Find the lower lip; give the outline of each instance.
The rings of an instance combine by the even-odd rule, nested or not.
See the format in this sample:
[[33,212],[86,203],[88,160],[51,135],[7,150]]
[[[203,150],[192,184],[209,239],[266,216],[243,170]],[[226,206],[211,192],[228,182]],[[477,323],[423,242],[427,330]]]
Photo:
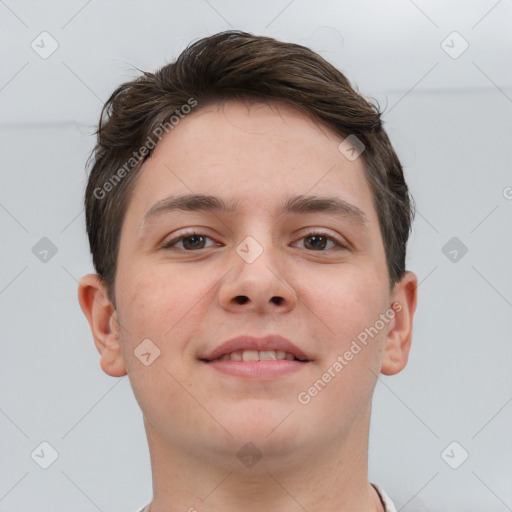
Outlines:
[[223,373],[239,377],[252,378],[272,378],[296,372],[305,367],[307,363],[294,360],[280,360],[258,361],[243,362],[226,360],[205,363],[211,367]]

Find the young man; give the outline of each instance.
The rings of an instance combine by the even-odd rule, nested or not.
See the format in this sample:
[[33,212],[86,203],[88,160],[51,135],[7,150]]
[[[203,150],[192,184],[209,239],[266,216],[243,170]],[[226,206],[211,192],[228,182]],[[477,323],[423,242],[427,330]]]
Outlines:
[[290,511],[369,512],[396,510],[384,491],[368,481],[367,454],[372,395],[379,373],[393,375],[407,364],[416,299],[417,278],[403,267],[412,216],[411,203],[401,166],[382,127],[378,110],[352,89],[345,77],[319,56],[305,47],[234,31],[202,39],[186,49],[175,62],[119,87],[104,106],[85,200],[88,234],[96,272],[81,279],[78,300],[89,322],[104,372],[116,377],[127,374],[143,413],[152,465],[154,497],[146,512],[200,511],[286,512]]

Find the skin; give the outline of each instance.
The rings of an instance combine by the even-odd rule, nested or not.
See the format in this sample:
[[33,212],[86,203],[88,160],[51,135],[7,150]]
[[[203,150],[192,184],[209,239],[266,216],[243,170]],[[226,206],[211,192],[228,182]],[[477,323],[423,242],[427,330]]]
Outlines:
[[[144,415],[152,466],[154,495],[150,512],[185,511],[300,511],[383,511],[383,507],[368,480],[367,453],[372,394],[379,374],[394,375],[407,365],[415,307],[417,279],[410,271],[390,290],[385,254],[376,212],[364,173],[364,159],[347,160],[337,148],[343,138],[284,104],[230,101],[210,105],[187,116],[160,142],[141,170],[123,222],[115,286],[116,307],[109,299],[101,280],[95,274],[84,276],[79,285],[79,302],[90,324],[103,371],[114,377],[127,374]],[[243,379],[218,372],[198,358],[228,339],[243,334],[261,336],[271,333],[280,334],[309,354],[311,361],[297,372],[263,380]],[[396,302],[402,309],[306,406],[297,401],[298,393],[308,390],[366,328],[373,325]],[[277,212],[289,196],[302,195],[337,197],[360,209],[368,221],[363,225],[352,218],[325,212],[283,215]],[[168,196],[192,193],[237,200],[236,214],[206,211],[170,211],[143,221],[151,207]],[[162,245],[186,233],[187,227],[206,236],[204,249],[190,249],[183,239],[168,249]],[[264,249],[255,261],[247,264],[235,249],[249,235]],[[143,339],[151,339],[161,354],[147,367],[133,353]],[[248,469],[235,454],[249,441],[263,454],[257,464]],[[318,249],[309,237],[316,229],[346,245],[343,249],[330,242]]]

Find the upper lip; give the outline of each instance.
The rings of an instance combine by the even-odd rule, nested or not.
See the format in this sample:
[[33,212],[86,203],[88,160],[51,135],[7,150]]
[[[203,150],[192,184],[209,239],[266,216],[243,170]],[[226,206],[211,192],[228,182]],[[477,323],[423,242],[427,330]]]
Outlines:
[[269,350],[282,351],[293,354],[297,359],[304,360],[310,360],[307,354],[287,339],[278,335],[268,335],[264,337],[257,337],[245,335],[229,339],[201,357],[202,360],[211,361],[217,359],[222,356],[238,350],[246,350],[269,351]]

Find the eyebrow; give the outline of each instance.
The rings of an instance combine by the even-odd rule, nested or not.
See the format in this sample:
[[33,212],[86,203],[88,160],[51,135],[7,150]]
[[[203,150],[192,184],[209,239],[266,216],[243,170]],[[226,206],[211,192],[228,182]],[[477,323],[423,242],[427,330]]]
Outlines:
[[[231,199],[227,200],[215,196],[200,194],[187,194],[168,197],[157,202],[147,211],[142,220],[141,226],[148,221],[164,213],[176,211],[210,212],[229,213],[235,213],[239,202]],[[363,226],[368,226],[368,220],[363,211],[354,205],[338,197],[332,197],[299,195],[290,198],[286,201],[278,213],[282,215],[291,214],[305,214],[321,212],[335,214],[349,219]]]
[[345,217],[363,226],[367,226],[369,222],[363,211],[354,205],[338,197],[326,197],[298,195],[287,200],[282,210],[282,213],[289,214],[305,214],[319,212],[330,213]]

